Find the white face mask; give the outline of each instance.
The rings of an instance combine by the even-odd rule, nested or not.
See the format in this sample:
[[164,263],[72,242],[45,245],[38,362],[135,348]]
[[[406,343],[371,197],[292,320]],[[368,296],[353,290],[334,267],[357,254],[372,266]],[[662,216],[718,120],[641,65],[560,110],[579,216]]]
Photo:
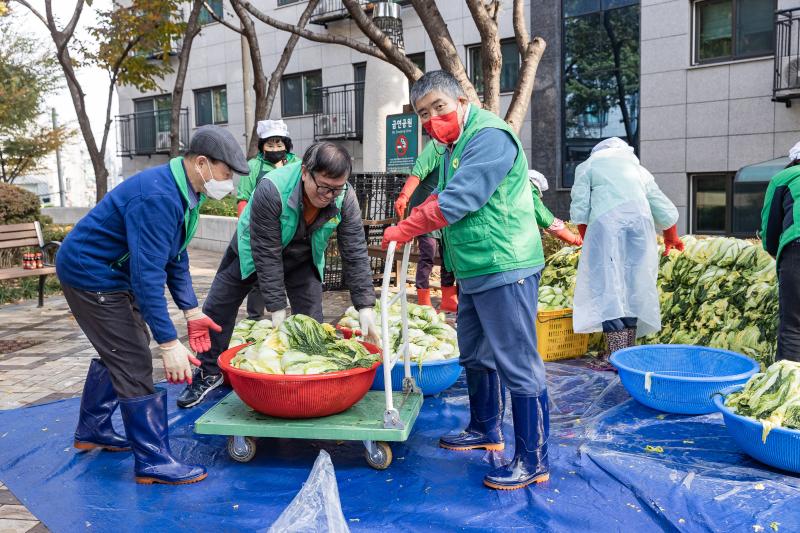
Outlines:
[[235,188],[232,179],[221,181],[215,180],[209,164],[209,171],[211,175],[211,179],[207,181],[204,178],[199,166],[196,167],[198,172],[204,181],[204,187],[208,196],[213,199],[220,200],[232,192]]

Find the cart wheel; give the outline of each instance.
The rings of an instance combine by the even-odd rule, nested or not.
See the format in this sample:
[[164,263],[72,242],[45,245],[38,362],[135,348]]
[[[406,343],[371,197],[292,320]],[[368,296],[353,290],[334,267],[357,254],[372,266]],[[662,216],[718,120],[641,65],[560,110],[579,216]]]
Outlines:
[[230,457],[237,462],[246,463],[254,458],[256,451],[256,445],[255,440],[251,437],[240,437],[232,436],[228,438],[227,449]]
[[381,441],[377,441],[374,443],[375,449],[374,453],[370,453],[369,449],[365,449],[365,456],[368,463],[372,468],[379,470],[383,470],[389,467],[392,461],[392,453],[390,445],[388,443]]

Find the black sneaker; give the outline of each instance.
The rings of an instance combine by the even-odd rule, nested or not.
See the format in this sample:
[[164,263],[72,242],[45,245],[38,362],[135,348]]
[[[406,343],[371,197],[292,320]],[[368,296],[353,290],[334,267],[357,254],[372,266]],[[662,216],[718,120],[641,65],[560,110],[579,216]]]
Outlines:
[[222,374],[206,374],[200,369],[196,369],[193,374],[192,383],[182,391],[177,400],[177,405],[182,408],[188,408],[193,407],[201,403],[207,394],[214,389],[220,386],[223,382],[223,378]]

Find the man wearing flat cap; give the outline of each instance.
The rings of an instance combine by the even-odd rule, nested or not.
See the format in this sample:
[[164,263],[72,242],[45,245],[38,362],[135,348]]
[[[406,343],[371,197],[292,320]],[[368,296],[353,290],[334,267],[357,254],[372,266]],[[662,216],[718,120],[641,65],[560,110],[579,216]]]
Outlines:
[[[232,174],[248,174],[249,166],[236,139],[225,129],[212,125],[199,128],[191,139],[186,155],[132,176],[108,193],[71,231],[57,254],[57,273],[72,314],[100,356],[92,360],[85,384],[74,445],[77,450],[132,451],[135,459],[135,475],[137,483],[187,484],[206,478],[205,467],[184,464],[170,451],[167,422],[166,391],[154,388],[150,333],[156,339],[169,382],[192,381],[191,364],[200,364],[180,341],[168,312],[164,290],[165,284],[178,307],[183,310],[188,324],[190,349],[199,353],[210,348],[209,330],[217,331],[221,328],[201,312],[193,289],[186,249],[199,224],[199,209],[206,197],[220,199],[234,190]],[[118,434],[110,421],[116,406],[120,405],[126,436]]]

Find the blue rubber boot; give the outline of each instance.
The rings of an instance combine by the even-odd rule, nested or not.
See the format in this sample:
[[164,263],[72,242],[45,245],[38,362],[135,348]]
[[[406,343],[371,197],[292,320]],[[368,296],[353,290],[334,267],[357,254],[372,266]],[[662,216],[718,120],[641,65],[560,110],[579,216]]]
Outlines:
[[116,432],[111,421],[112,415],[118,405],[118,399],[113,387],[107,367],[98,359],[92,359],[83,390],[78,424],[74,436],[74,447],[82,452],[94,449],[101,449],[114,452],[127,451],[131,449],[127,439]]
[[470,405],[470,421],[468,425],[462,432],[444,435],[439,440],[440,447],[447,449],[460,451],[480,449],[499,451],[504,449],[504,440],[502,430],[505,391],[501,384],[497,372],[492,370],[476,370],[466,369],[466,375]]
[[523,396],[511,395],[515,438],[515,456],[509,464],[495,469],[485,476],[484,484],[491,488],[503,490],[513,490],[522,488],[534,483],[543,482],[549,480],[548,449],[547,443],[549,434],[549,413],[547,391],[538,396]]
[[156,483],[173,485],[194,483],[203,480],[207,475],[206,470],[203,466],[186,465],[173,456],[169,445],[166,400],[166,391],[160,389],[151,395],[128,399],[120,399],[123,419],[128,437],[131,443],[135,459],[135,470],[136,482],[142,484],[151,484]]

